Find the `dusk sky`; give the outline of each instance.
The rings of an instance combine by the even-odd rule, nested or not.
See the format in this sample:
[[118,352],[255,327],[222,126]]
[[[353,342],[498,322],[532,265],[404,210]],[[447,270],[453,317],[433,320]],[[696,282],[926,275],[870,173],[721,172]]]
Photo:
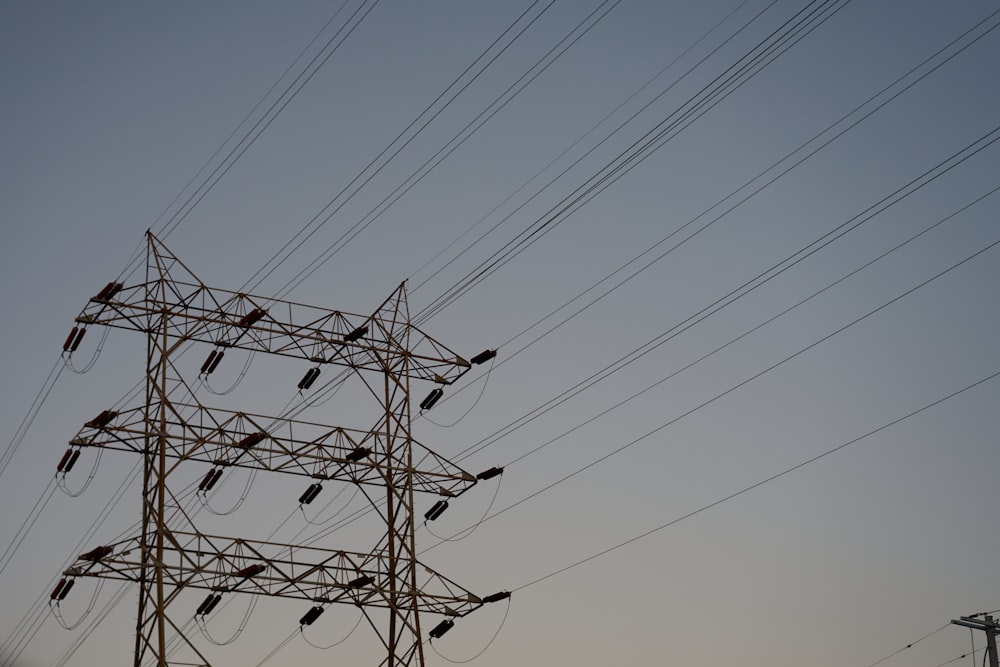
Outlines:
[[[145,375],[145,336],[92,326],[73,357],[59,355],[75,318],[108,281],[141,282],[147,229],[209,286],[365,315],[406,280],[411,316],[423,330],[466,358],[497,347],[495,363],[474,367],[413,425],[415,439],[473,473],[504,465],[504,476],[479,483],[426,528],[421,517],[437,497],[418,497],[417,545],[425,564],[480,595],[512,590],[512,599],[479,608],[425,650],[428,666],[468,660],[477,665],[687,665],[759,667],[928,667],[982,664],[984,636],[949,624],[950,619],[999,609],[997,509],[1000,417],[1000,219],[1000,4],[991,0],[639,0],[146,2],[7,2],[0,5],[0,267],[0,300],[5,316],[0,357],[0,666],[131,665],[139,588],[82,577],[58,608],[46,604],[61,571],[85,551],[135,534],[142,494],[134,453],[85,449],[66,479],[52,477],[68,442],[87,420],[121,402]],[[334,606],[300,634],[306,601],[232,595],[200,627],[191,619],[205,591],[184,591],[167,611],[215,665],[378,665],[386,652],[353,605]],[[198,529],[209,534],[367,552],[382,534],[375,513],[343,523],[368,503],[353,487],[330,482],[314,504],[297,508],[308,478],[230,469],[207,500],[188,496]],[[332,369],[304,396],[295,388],[309,363],[233,350],[206,384],[195,377],[211,346],[194,343],[179,362],[203,405],[362,429],[375,422],[371,399],[357,377],[328,392]],[[206,465],[186,461],[171,480],[178,490],[204,477]],[[414,381],[417,402],[436,385]]]

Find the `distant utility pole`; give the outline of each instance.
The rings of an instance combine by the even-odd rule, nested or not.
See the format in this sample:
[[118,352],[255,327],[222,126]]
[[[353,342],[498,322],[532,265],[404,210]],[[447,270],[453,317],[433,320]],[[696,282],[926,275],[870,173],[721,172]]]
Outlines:
[[[411,381],[435,387],[419,408],[430,409],[448,386],[496,353],[488,349],[467,361],[410,324],[404,283],[371,315],[358,315],[206,287],[152,235],[148,234],[146,275],[134,284],[111,283],[88,303],[66,341],[63,352],[75,351],[88,326],[114,327],[142,332],[147,340],[145,396],[135,404],[105,410],[84,425],[59,464],[60,475],[70,470],[83,448],[117,449],[141,455],[144,461],[140,534],[82,553],[50,596],[56,606],[80,576],[123,579],[139,584],[134,664],[208,666],[209,662],[175,619],[209,615],[223,596],[239,594],[294,598],[313,605],[298,623],[309,626],[332,603],[358,606],[386,649],[381,665],[389,667],[424,667],[422,613],[445,617],[427,634],[436,639],[474,609],[509,596],[506,592],[480,597],[418,562],[415,535],[416,493],[440,498],[426,517],[435,520],[453,498],[503,471],[494,467],[475,476],[415,441],[411,432]],[[173,473],[200,468],[198,493],[207,494],[225,472],[236,468],[299,475],[312,481],[298,503],[310,504],[325,484],[355,484],[382,518],[384,533],[379,543],[361,552],[204,534],[193,524],[192,502]],[[212,349],[197,375],[207,377],[231,348],[275,355],[311,364],[297,388],[307,390],[325,366],[344,367],[359,376],[380,410],[376,425],[366,431],[213,408],[200,404],[185,377],[194,369],[179,362],[181,348],[188,345]],[[173,604],[187,589],[200,589],[208,595],[196,610]],[[186,654],[167,663],[176,645]]]
[[[997,633],[1000,626],[990,614],[977,614],[974,616],[967,617],[963,616],[956,620],[952,620],[951,623],[957,625],[985,632],[987,643],[987,649],[991,667],[1000,667],[1000,659],[998,659],[998,654],[996,638]],[[981,620],[975,617],[982,615],[983,619]]]

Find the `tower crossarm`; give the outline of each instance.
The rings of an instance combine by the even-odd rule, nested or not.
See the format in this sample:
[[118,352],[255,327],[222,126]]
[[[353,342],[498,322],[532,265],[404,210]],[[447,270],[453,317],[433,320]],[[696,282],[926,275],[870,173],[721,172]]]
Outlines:
[[[165,455],[176,462],[195,461],[221,467],[236,467],[301,475],[320,480],[335,480],[361,484],[383,486],[393,481],[387,477],[407,468],[408,463],[396,455],[392,462],[387,462],[381,431],[363,431],[308,422],[205,407],[197,404],[171,403],[164,424],[155,424],[157,430],[166,425]],[[99,448],[143,453],[150,425],[146,423],[144,406],[116,412],[103,412],[84,426],[70,442],[70,446]],[[476,484],[476,477],[417,442],[413,440],[413,490],[450,497],[460,495]]]
[[[384,371],[384,359],[408,356],[408,377],[450,385],[470,369],[470,363],[408,322],[383,322],[384,308],[366,316],[207,287],[199,282],[168,278],[126,286],[110,285],[90,300],[76,320],[77,326],[100,325],[148,333],[163,324],[162,317],[166,313],[166,332],[171,338],[213,344],[221,351],[233,348],[303,359],[322,365],[329,364],[364,371]],[[388,300],[405,298],[402,285]],[[398,335],[402,326],[407,335]]]
[[[190,588],[208,590],[219,594],[240,593],[306,600],[321,604],[338,603],[390,608],[388,581],[388,554],[383,550],[370,553],[361,553],[172,531],[163,558],[164,582],[176,589]],[[65,574],[77,577],[96,577],[139,582],[141,574],[142,539],[137,537],[95,549],[82,555]],[[424,573],[418,588],[407,594],[413,597],[420,611],[451,616],[465,616],[483,604],[481,598],[417,562],[417,569]]]

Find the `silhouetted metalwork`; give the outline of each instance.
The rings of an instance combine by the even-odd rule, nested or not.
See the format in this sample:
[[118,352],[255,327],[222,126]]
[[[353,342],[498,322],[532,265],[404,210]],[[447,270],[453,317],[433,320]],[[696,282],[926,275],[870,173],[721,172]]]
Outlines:
[[[81,554],[51,597],[62,599],[76,577],[98,577],[134,581],[140,586],[134,664],[168,665],[168,637],[179,637],[189,653],[172,664],[209,664],[195,645],[171,619],[167,610],[184,588],[210,591],[195,613],[209,614],[224,595],[248,594],[301,599],[314,603],[301,622],[310,625],[328,604],[345,603],[360,606],[388,652],[381,665],[424,665],[420,613],[462,617],[484,604],[482,599],[417,561],[415,545],[414,493],[428,493],[452,499],[477,484],[477,478],[414,440],[411,433],[410,380],[425,380],[439,387],[451,384],[469,370],[472,364],[410,324],[404,283],[372,315],[357,315],[206,287],[149,232],[145,277],[139,284],[110,283],[85,306],[63,348],[75,349],[89,326],[100,325],[143,332],[147,339],[145,394],[140,404],[100,412],[70,440],[71,451],[94,447],[138,453],[144,457],[141,534]],[[210,465],[198,489],[208,493],[226,469],[235,467],[300,475],[314,480],[298,500],[311,503],[327,480],[357,484],[382,518],[386,532],[373,551],[363,553],[201,534],[169,485],[170,475],[187,461]],[[197,402],[176,361],[180,348],[190,342],[213,346],[197,374],[212,374],[230,347],[303,359],[314,364],[297,387],[308,390],[326,364],[354,370],[380,406],[381,419],[368,431],[207,407]],[[378,623],[372,609],[388,610],[388,623]],[[495,354],[489,350],[473,358],[480,364]],[[64,468],[73,456],[69,451],[61,463]]]

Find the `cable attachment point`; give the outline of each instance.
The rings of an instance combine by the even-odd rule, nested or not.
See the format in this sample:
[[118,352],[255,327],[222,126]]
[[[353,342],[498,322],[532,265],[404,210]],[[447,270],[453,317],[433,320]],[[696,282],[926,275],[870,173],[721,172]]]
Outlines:
[[75,579],[71,579],[61,578],[53,590],[50,595],[50,600],[58,602],[64,600],[75,583]]
[[317,365],[317,367],[310,368],[298,384],[297,387],[300,391],[308,391],[320,374],[320,369]]
[[480,365],[494,358],[497,353],[497,349],[488,349],[480,353],[470,359],[470,363],[476,365]]
[[443,390],[439,387],[432,390],[429,394],[419,405],[420,409],[424,411],[430,410],[440,399],[443,395]]
[[112,554],[113,550],[113,546],[99,546],[79,556],[79,560],[90,561],[95,563]]
[[431,639],[439,639],[451,629],[453,628],[455,624],[453,620],[449,619],[445,619],[432,629],[430,630],[429,635]]
[[80,455],[80,450],[71,448],[66,450],[57,467],[57,474],[60,473],[64,474],[69,472],[74,466]]
[[109,282],[97,295],[91,298],[91,301],[101,303],[107,303],[124,288],[123,284],[116,282]]
[[299,620],[300,626],[312,625],[314,621],[318,619],[324,612],[325,608],[321,606],[314,606]]
[[219,480],[223,472],[223,467],[213,468],[208,472],[199,485],[198,491],[206,493],[212,489]]
[[299,498],[299,505],[308,505],[316,498],[323,487],[320,483],[312,483],[307,489]]
[[449,507],[449,503],[445,500],[438,500],[425,514],[425,521],[434,521]]
[[200,375],[207,376],[214,372],[225,355],[223,350],[213,349],[206,360],[202,365],[199,372]]
[[200,615],[205,616],[212,612],[221,600],[222,595],[218,594],[210,593],[201,604],[200,604],[195,613],[196,616]]
[[492,467],[476,475],[476,479],[482,481],[488,480],[494,477],[501,475],[504,471],[504,467]]
[[86,332],[86,328],[74,326],[71,330],[63,345],[63,352],[75,352],[79,346]]

